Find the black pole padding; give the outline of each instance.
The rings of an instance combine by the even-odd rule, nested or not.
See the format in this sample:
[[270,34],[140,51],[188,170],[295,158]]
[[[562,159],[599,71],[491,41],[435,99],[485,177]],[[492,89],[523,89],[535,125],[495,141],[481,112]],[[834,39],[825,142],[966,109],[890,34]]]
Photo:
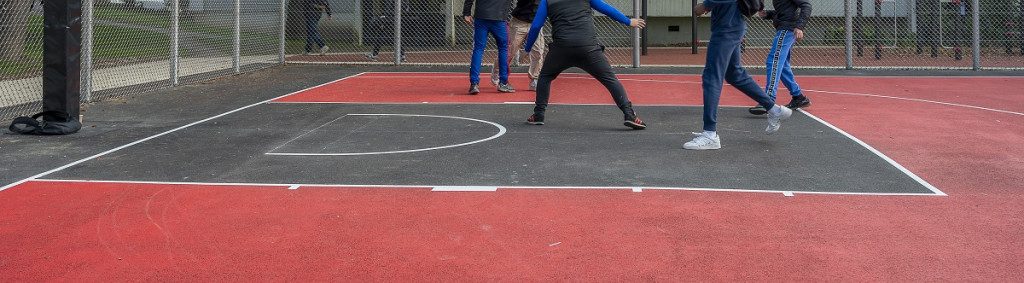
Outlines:
[[81,0],[43,0],[44,13],[43,74],[43,113],[52,113],[43,116],[44,121],[63,122],[70,120],[78,121],[80,112],[81,78],[80,51],[81,53],[82,4]]

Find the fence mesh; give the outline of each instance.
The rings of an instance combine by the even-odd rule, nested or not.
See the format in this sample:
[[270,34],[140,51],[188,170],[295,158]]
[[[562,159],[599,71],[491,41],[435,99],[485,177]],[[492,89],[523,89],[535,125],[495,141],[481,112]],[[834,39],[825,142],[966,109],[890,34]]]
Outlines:
[[[472,27],[463,22],[461,0],[325,0],[331,13],[307,0],[238,0],[186,0],[91,0],[84,14],[83,36],[93,39],[82,51],[92,58],[83,68],[83,92],[91,101],[125,96],[178,83],[190,83],[279,64],[282,49],[290,62],[380,64],[468,65],[472,51]],[[927,69],[1024,68],[1024,0],[809,0],[815,8],[806,29],[806,39],[795,47],[791,62],[798,68],[923,68]],[[0,120],[39,111],[42,91],[42,6],[39,1],[0,0]],[[648,52],[639,58],[642,66],[703,66],[705,50],[692,54],[691,18],[693,1],[648,0],[649,25],[647,31]],[[633,31],[599,14],[594,17],[601,41],[607,46],[607,56],[615,66],[633,65]],[[751,67],[763,66],[774,30],[769,21],[752,18],[745,44],[744,64]],[[698,17],[696,38],[702,49],[710,33],[708,17]],[[604,0],[632,17],[636,0]],[[488,68],[497,58],[494,41],[490,39],[483,63]],[[174,39],[173,3],[179,3],[178,38]],[[396,35],[404,55],[395,57]],[[310,40],[310,32],[319,33],[323,41]],[[172,58],[176,40],[179,57]],[[396,1],[403,1],[400,9],[396,11]],[[525,55],[518,65],[528,64]],[[521,46],[511,50],[513,58]],[[397,21],[402,31],[395,33]],[[980,16],[974,19],[976,5]]]

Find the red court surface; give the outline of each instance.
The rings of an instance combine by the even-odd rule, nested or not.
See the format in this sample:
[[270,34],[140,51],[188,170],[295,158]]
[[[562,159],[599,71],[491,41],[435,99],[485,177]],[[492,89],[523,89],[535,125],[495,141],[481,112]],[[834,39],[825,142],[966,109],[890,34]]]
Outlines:
[[[423,188],[347,188],[190,184],[149,184],[30,181],[0,192],[0,269],[0,281],[77,280],[100,281],[145,281],[248,280],[268,281],[331,280],[446,281],[524,280],[681,281],[713,280],[858,281],[1024,281],[1024,173],[1024,77],[800,77],[801,84],[814,103],[808,111],[874,147],[945,192],[948,196],[853,196],[686,191],[574,190],[499,190],[495,192],[436,192]],[[464,74],[368,73],[274,100],[278,103],[493,103],[530,102],[532,93],[463,95],[467,82]],[[700,101],[698,75],[621,75],[636,105],[697,105]],[[607,94],[597,83],[569,73],[556,83],[553,103],[611,104]],[[746,106],[750,101],[730,89],[722,100],[725,105]],[[785,179],[785,168],[765,167]],[[517,75],[512,82],[525,88],[527,79]]]

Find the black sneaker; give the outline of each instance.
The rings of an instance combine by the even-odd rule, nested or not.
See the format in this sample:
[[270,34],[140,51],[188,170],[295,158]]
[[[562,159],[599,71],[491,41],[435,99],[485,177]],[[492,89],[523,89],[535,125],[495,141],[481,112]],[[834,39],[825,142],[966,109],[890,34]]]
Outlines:
[[757,115],[763,115],[767,114],[768,111],[762,106],[758,105],[759,106],[752,107],[748,109],[748,111],[750,114]]
[[646,125],[631,109],[630,113],[624,116],[624,120],[625,120],[623,124],[628,127],[637,130],[641,130],[646,129]]
[[480,93],[480,91],[478,85],[479,84],[471,84],[471,85],[468,92],[471,95],[475,95]]
[[787,108],[794,109],[805,108],[810,106],[811,105],[811,101],[805,96],[801,95],[802,96],[793,97],[793,98],[790,103],[786,105]]
[[544,116],[540,114],[533,114],[528,118],[527,123],[533,125],[544,125]]

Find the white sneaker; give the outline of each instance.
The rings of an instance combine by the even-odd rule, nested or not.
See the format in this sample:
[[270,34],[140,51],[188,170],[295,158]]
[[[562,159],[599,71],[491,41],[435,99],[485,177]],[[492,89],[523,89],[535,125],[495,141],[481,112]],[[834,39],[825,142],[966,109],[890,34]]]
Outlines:
[[537,89],[538,84],[538,80],[537,79],[533,79],[530,84],[529,86],[529,90],[532,91],[536,91]]
[[778,131],[781,126],[781,121],[785,120],[791,117],[793,112],[791,109],[777,105],[775,105],[768,113],[768,125],[766,129],[766,134],[772,134]]
[[684,149],[691,150],[716,150],[721,148],[720,137],[716,133],[713,138],[709,135],[704,133],[693,133],[697,136],[693,140],[684,144]]
[[324,55],[331,49],[326,45],[320,48],[320,55]]

